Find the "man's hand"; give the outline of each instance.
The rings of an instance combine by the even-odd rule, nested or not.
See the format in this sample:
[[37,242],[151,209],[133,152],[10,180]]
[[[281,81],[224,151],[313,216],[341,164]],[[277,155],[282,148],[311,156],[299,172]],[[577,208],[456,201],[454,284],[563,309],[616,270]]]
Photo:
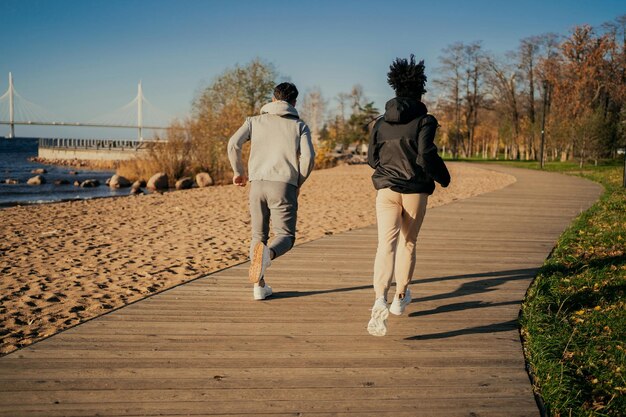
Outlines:
[[238,186],[243,187],[247,184],[248,178],[244,175],[240,175],[238,176],[234,176],[233,179],[233,184],[237,185]]

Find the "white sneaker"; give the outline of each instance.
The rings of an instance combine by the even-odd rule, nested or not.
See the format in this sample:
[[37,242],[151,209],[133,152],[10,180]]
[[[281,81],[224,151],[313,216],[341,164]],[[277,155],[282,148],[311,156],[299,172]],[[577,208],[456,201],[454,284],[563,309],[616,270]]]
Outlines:
[[253,291],[253,296],[255,300],[263,300],[272,295],[272,288],[266,284],[264,287],[258,286],[260,285],[255,285]]
[[249,280],[253,283],[257,283],[264,277],[265,271],[271,264],[270,254],[270,250],[266,245],[259,241],[254,247],[252,253],[251,262],[249,270]]
[[380,297],[376,299],[371,311],[371,318],[368,324],[367,328],[369,333],[374,336],[385,336],[387,329],[386,321],[389,315],[389,311],[387,307],[387,303],[384,297]]
[[410,291],[407,287],[405,294],[403,298],[399,298],[398,296],[395,296],[391,305],[389,309],[389,312],[395,315],[402,315],[406,307],[412,300]]

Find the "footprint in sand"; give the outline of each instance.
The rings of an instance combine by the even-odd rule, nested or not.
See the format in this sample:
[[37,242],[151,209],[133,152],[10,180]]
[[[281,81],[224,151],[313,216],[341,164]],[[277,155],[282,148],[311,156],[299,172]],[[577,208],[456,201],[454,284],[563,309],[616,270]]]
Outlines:
[[69,310],[72,314],[73,313],[81,312],[85,310],[85,307],[80,305],[77,305],[73,307]]

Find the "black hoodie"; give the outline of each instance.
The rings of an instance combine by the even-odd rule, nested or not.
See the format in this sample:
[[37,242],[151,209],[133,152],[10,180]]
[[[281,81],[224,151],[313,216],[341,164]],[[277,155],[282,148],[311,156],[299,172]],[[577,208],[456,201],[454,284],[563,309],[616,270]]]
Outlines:
[[435,188],[434,180],[446,188],[450,181],[450,175],[443,161],[438,155],[434,140],[438,123],[434,116],[427,114],[426,106],[420,101],[411,98],[397,97],[386,102],[385,115],[377,120],[371,132],[368,153],[368,164],[375,169],[372,179],[376,189],[389,188],[394,191],[405,194],[418,193],[432,194]]

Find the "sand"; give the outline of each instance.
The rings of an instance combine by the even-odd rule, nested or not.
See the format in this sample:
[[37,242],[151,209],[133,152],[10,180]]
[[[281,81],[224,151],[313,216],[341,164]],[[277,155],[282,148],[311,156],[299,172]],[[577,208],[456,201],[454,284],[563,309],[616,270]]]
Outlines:
[[[0,354],[5,354],[129,303],[189,280],[247,260],[250,218],[247,207],[248,189],[228,185],[159,194],[101,199],[7,208],[0,212]],[[351,165],[314,172],[300,193],[297,244],[375,223],[374,190],[370,181],[371,169],[363,165]],[[438,187],[429,201],[429,208],[501,188],[515,181],[511,176],[461,164],[449,164],[453,182],[446,190]]]

